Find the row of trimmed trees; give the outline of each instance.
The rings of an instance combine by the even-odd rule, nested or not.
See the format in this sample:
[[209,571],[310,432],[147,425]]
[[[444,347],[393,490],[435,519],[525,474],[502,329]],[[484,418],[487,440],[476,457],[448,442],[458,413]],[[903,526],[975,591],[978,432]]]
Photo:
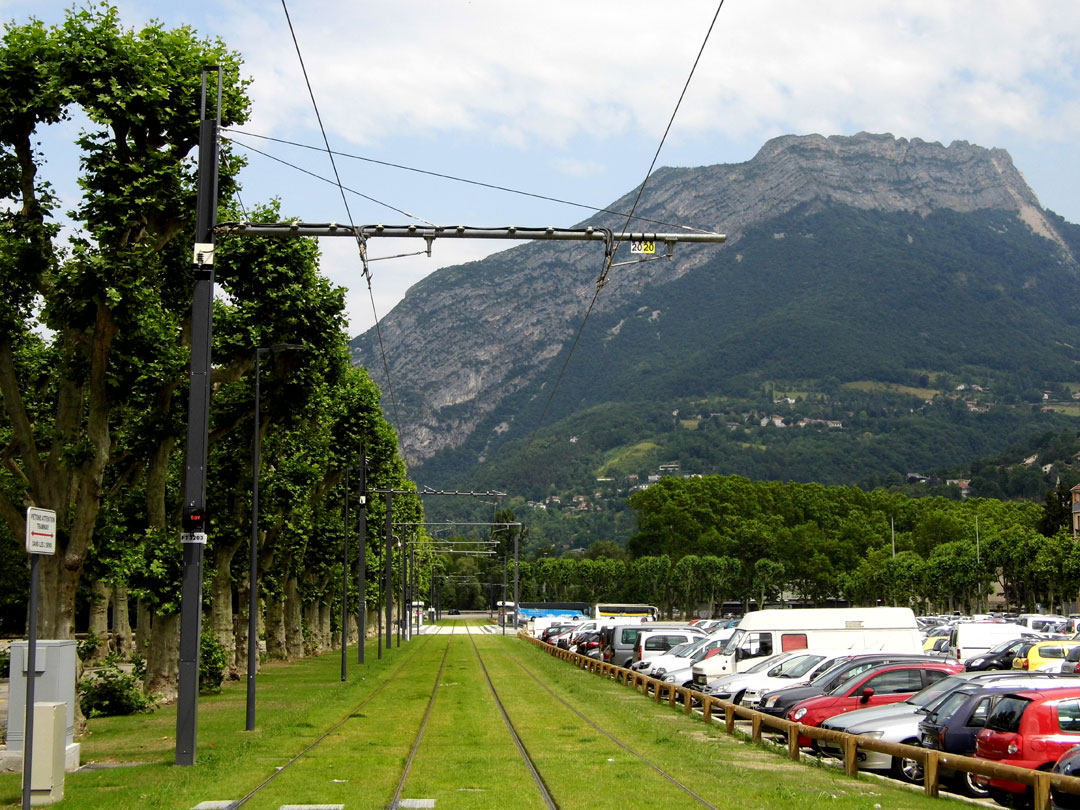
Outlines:
[[[218,40],[200,40],[190,29],[124,28],[114,7],[71,10],[62,25],[8,24],[0,42],[0,195],[10,202],[0,210],[0,538],[5,560],[0,622],[5,631],[22,633],[27,577],[22,546],[27,505],[57,510],[58,553],[42,560],[41,638],[71,638],[87,601],[93,629],[103,632],[111,604],[122,654],[136,642],[147,661],[147,688],[168,698],[175,690],[181,562],[180,529],[190,341],[191,257],[195,203],[193,153],[198,143],[201,66],[216,63],[223,71],[222,124],[231,127],[247,120],[249,105],[239,57]],[[344,318],[344,293],[320,275],[315,241],[226,238],[218,243],[208,484],[209,540],[205,555],[205,624],[228,649],[233,670],[245,668],[248,545],[251,540],[251,467],[253,435],[261,436],[259,571],[268,652],[291,658],[328,644],[342,577],[344,471],[368,457],[368,487],[401,489],[409,486],[394,432],[380,413],[379,392],[364,370],[351,367]],[[81,198],[66,212],[45,175],[47,157],[37,143],[46,130],[67,127],[70,121],[86,122],[71,147],[79,153]],[[370,602],[377,600],[383,503],[371,498],[366,546]],[[238,187],[243,160],[223,146],[219,192],[227,200]],[[262,408],[254,415],[255,348],[298,343],[303,349],[266,353],[262,360]],[[278,221],[282,214],[273,202],[241,212],[223,207],[220,218]],[[402,497],[394,505],[400,521],[423,520],[418,497]]]
[[898,493],[785,482],[756,482],[736,476],[711,476],[689,479],[667,478],[630,498],[640,529],[627,546],[630,559],[544,558],[520,566],[522,600],[634,601],[656,604],[670,614],[673,610],[716,609],[722,602],[759,605],[791,599],[816,606],[843,599],[859,605],[909,605],[920,611],[986,610],[989,595],[1000,590],[1010,608],[1030,610],[1073,603],[1080,592],[1080,548],[1063,522],[1061,504],[1068,492],[1050,492],[1045,508],[1033,503],[981,499],[959,502],[938,498],[912,498]]

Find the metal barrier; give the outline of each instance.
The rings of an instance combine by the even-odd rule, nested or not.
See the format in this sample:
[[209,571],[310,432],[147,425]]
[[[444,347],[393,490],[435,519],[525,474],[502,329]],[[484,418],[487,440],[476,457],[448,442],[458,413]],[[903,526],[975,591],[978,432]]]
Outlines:
[[666,699],[670,706],[676,706],[678,698],[682,698],[686,714],[692,714],[695,701],[701,705],[703,721],[710,722],[721,711],[726,734],[734,734],[736,717],[750,721],[752,743],[761,744],[763,728],[774,730],[786,738],[789,758],[800,759],[799,736],[836,742],[842,747],[844,772],[849,776],[858,776],[858,750],[883,753],[899,758],[916,760],[923,766],[925,794],[934,797],[939,795],[939,771],[941,767],[982,776],[999,778],[1029,786],[1033,789],[1034,810],[1052,810],[1051,787],[1072,794],[1080,794],[1080,778],[1051,773],[904,744],[893,743],[806,725],[780,718],[650,677],[638,672],[554,647],[526,634],[519,636],[546,650],[555,657],[639,691],[659,703]]

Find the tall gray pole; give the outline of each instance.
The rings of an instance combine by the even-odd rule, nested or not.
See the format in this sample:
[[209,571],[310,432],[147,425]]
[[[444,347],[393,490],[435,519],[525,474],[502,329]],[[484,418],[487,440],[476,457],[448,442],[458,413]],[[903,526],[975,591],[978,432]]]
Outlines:
[[358,648],[358,664],[365,664],[366,630],[366,571],[367,527],[366,504],[367,498],[366,475],[366,459],[362,448],[359,517],[359,527],[358,531],[359,541],[359,586],[358,631],[359,635]]
[[407,624],[411,610],[411,597],[408,592],[408,571],[409,567],[407,537],[403,528],[401,543],[401,561],[402,571],[401,594],[401,604],[399,608],[399,618],[397,644],[400,648],[403,637],[407,638],[407,633],[411,626]]
[[261,356],[263,349],[257,347],[255,357],[255,380],[252,497],[252,525],[249,555],[249,586],[247,664],[246,731],[255,731],[255,695],[257,648],[257,607],[258,601],[257,588],[259,487],[260,455],[260,378]]
[[386,491],[385,566],[385,584],[386,648],[388,653],[392,645],[392,595],[393,585],[392,558],[393,554],[392,545],[393,536],[392,531],[392,503],[393,495],[392,491]]
[[30,590],[28,612],[28,638],[26,662],[27,666],[27,674],[25,692],[26,705],[25,710],[23,752],[22,810],[31,810],[31,795],[34,730],[33,714],[35,698],[36,676],[36,650],[39,583],[39,567],[40,554],[31,552]]
[[519,615],[520,606],[519,597],[519,544],[520,526],[514,536],[514,570],[513,591],[515,608],[514,613],[515,633],[520,629]]
[[[195,237],[193,260],[194,287],[192,304],[188,423],[185,463],[183,561],[175,763],[181,766],[194,765],[196,757],[199,660],[201,628],[203,557],[208,521],[206,506],[206,475],[209,419],[215,234],[218,178],[218,134],[221,114],[222,80],[220,67],[214,66],[203,71]],[[210,71],[217,72],[217,108],[213,118],[207,118],[206,77]]]
[[349,518],[348,514],[349,496],[349,466],[345,467],[345,490],[343,528],[344,532],[343,543],[342,599],[341,618],[341,681],[347,680],[348,588],[349,566],[348,542],[349,536]]

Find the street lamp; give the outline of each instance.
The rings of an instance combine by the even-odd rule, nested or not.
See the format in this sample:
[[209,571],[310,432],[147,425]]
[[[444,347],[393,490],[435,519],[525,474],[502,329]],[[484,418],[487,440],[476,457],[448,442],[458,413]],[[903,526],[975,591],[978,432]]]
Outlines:
[[252,481],[252,529],[250,545],[249,576],[249,601],[246,724],[245,730],[252,732],[255,728],[255,688],[257,653],[257,601],[258,529],[258,494],[261,434],[260,427],[260,378],[261,358],[263,354],[284,350],[305,348],[299,344],[273,344],[269,348],[257,347],[255,353],[255,380],[254,425]]

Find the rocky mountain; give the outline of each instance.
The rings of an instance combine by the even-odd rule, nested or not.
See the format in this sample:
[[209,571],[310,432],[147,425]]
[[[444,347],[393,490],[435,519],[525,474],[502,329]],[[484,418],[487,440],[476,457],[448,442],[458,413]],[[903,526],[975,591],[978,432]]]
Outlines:
[[[847,383],[909,384],[966,375],[1019,391],[1080,379],[1075,347],[1080,346],[1080,297],[1076,290],[1080,228],[1043,209],[1006,152],[958,142],[948,145],[863,133],[852,137],[786,136],[771,140],[747,163],[693,168],[661,168],[650,178],[637,214],[650,220],[728,233],[727,246],[677,246],[674,259],[613,269],[544,421],[548,424],[605,404],[651,402],[646,410],[660,412],[681,397],[727,397],[767,381],[807,392]],[[398,428],[413,471],[464,469],[534,431],[593,293],[603,258],[596,244],[532,242],[474,263],[439,270],[415,286],[380,326],[403,424]],[[373,330],[353,341],[354,359],[383,384],[382,363]],[[623,221],[606,214],[581,223],[622,229]],[[628,194],[610,207],[628,211],[634,195]]]

